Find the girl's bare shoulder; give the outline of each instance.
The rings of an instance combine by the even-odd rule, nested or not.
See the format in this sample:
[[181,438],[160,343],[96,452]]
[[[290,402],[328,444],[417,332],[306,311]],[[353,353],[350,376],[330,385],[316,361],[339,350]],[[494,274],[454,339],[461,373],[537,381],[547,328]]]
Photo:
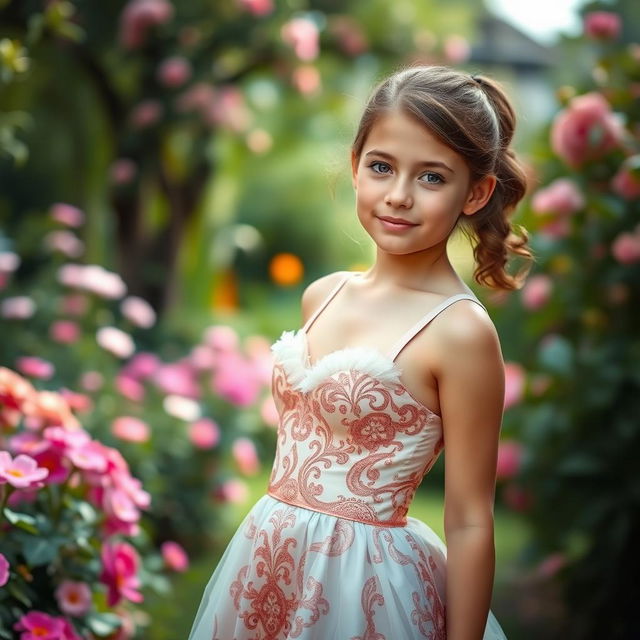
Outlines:
[[301,299],[301,307],[304,323],[329,294],[348,273],[347,271],[337,271],[321,277],[308,284],[303,292]]

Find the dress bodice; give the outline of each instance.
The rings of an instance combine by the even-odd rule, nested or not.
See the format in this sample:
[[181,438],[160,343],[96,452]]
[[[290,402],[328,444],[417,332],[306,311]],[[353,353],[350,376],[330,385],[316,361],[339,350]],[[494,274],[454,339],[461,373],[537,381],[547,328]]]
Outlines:
[[405,387],[400,380],[401,371],[394,359],[408,341],[440,312],[458,299],[478,300],[467,293],[450,297],[433,310],[403,336],[388,356],[371,347],[353,346],[331,352],[313,364],[308,364],[307,329],[345,282],[346,277],[337,286],[303,328],[297,331],[285,331],[271,347],[274,354],[272,392],[279,418],[277,446],[268,493],[283,502],[347,519],[383,526],[405,526],[408,509],[418,485],[436,461],[444,443],[441,417],[420,403]]

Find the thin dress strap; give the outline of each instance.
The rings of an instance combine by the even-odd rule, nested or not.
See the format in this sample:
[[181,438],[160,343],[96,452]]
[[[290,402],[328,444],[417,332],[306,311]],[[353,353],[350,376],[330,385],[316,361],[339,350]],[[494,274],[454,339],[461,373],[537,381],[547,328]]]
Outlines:
[[313,323],[328,304],[338,292],[342,287],[347,280],[353,275],[353,272],[349,272],[338,282],[325,299],[322,303],[309,318],[301,330],[306,333]]
[[446,299],[429,312],[400,338],[395,344],[388,354],[389,358],[394,361],[407,344],[427,325],[440,313],[454,303],[463,299],[467,299],[477,303],[486,310],[484,306],[475,296],[465,293],[461,293],[452,296]]

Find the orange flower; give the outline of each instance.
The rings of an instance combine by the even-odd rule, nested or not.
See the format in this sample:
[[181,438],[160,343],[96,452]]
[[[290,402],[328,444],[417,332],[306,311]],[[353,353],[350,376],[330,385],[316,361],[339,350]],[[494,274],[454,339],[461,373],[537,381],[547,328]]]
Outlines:
[[299,283],[302,278],[304,272],[304,268],[301,260],[296,255],[289,253],[281,253],[275,255],[272,259],[269,266],[270,276],[275,283],[284,286],[290,286]]

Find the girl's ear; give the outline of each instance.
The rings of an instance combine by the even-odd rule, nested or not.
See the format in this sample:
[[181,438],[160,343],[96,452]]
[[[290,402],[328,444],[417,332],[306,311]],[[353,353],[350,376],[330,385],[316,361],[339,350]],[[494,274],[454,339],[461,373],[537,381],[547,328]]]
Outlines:
[[356,189],[358,165],[359,164],[359,160],[356,155],[354,150],[352,150],[351,153],[352,180],[353,189]]
[[472,215],[484,207],[491,197],[496,186],[497,180],[495,175],[489,174],[474,183],[471,187],[466,201],[461,212],[466,215]]

